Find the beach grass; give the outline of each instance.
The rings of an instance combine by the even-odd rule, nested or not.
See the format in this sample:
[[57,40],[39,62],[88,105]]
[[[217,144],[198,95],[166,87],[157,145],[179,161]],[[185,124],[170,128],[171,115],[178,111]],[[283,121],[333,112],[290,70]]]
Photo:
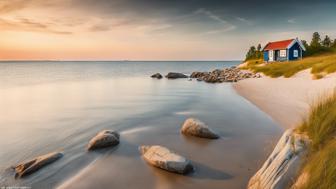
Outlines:
[[325,97],[320,97],[317,102],[313,104],[308,118],[304,120],[300,127],[298,127],[297,131],[308,135],[311,140],[311,145],[307,157],[306,162],[302,169],[302,172],[307,173],[309,178],[305,184],[299,188],[306,189],[313,189],[317,188],[324,189],[336,188],[336,90],[332,95]]
[[260,72],[268,76],[275,78],[283,76],[288,78],[303,70],[311,68],[311,73],[318,79],[322,78],[325,75],[336,72],[336,52],[331,54],[327,54],[316,56],[305,58],[301,60],[294,61],[288,62],[278,62],[263,64],[260,60],[256,61],[251,60],[242,68],[250,70],[254,72]]

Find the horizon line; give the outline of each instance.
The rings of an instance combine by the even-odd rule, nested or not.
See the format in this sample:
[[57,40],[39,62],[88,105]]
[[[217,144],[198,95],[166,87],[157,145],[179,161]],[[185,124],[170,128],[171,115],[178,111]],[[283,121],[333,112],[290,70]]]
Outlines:
[[197,62],[210,61],[214,62],[225,61],[225,62],[232,61],[244,61],[242,60],[126,60],[128,59],[124,60],[58,60],[40,59],[25,59],[27,60],[21,59],[23,60],[19,59],[1,60],[0,58],[0,62],[30,62],[34,61],[39,62],[47,61],[50,62],[172,62],[176,61],[183,62]]

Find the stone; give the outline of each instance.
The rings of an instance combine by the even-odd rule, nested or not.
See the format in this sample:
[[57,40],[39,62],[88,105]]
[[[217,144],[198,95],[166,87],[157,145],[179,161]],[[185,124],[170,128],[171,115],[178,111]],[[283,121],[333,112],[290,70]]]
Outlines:
[[119,144],[120,136],[117,132],[109,130],[104,130],[100,132],[94,137],[90,140],[88,145],[87,148],[90,152],[90,150],[94,150],[99,148],[103,148],[113,146],[115,146]]
[[61,152],[53,152],[51,153],[36,157],[35,159],[25,162],[19,164],[13,167],[15,170],[15,178],[20,178],[28,175],[33,173],[37,171],[43,167],[54,162],[64,156],[63,155]]
[[153,74],[151,77],[153,78],[160,79],[163,77],[160,73],[155,73],[157,74]]
[[247,189],[276,189],[289,188],[293,183],[298,175],[301,166],[304,161],[304,158],[307,152],[309,141],[308,137],[304,135],[295,133],[292,129],[287,129],[284,133],[278,142],[276,146],[271,154],[261,168],[257,172],[249,181]]
[[155,167],[157,167],[167,171],[176,173],[181,174],[186,174],[194,170],[193,166],[189,160],[177,154],[162,146],[155,145],[153,146],[141,146],[139,149],[145,161],[151,165]]
[[165,77],[169,79],[185,78],[188,78],[188,76],[181,73],[171,72],[169,72]]
[[261,76],[258,74],[256,74],[249,71],[238,69],[240,68],[234,67],[229,67],[231,68],[217,69],[216,69],[210,72],[193,72],[190,77],[193,78],[197,78],[198,81],[204,81],[208,83],[213,83],[232,82],[237,82],[244,79],[251,78],[258,78]]
[[218,139],[219,137],[220,136],[213,131],[204,123],[197,119],[193,118],[188,118],[184,123],[182,126],[181,131],[182,134],[194,136],[203,138],[214,139]]

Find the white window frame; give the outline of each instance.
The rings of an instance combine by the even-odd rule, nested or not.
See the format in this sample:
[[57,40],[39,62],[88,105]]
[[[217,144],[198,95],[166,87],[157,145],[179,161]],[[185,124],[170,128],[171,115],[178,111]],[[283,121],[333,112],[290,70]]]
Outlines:
[[293,50],[293,57],[298,58],[299,57],[299,53],[298,50]]
[[283,58],[286,57],[287,57],[287,50],[286,49],[282,49],[281,51],[280,49],[279,56]]

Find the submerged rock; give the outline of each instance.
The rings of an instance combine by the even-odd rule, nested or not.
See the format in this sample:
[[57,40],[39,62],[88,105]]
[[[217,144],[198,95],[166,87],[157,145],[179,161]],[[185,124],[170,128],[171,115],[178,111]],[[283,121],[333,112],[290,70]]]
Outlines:
[[292,130],[288,129],[283,135],[280,139],[275,148],[271,154],[261,168],[250,180],[248,184],[248,189],[261,189],[259,188],[268,189],[276,189],[289,188],[290,186],[297,176],[298,172],[303,161],[304,155],[306,154],[309,141],[307,137],[296,133]]
[[101,148],[118,145],[119,144],[119,140],[120,136],[117,132],[109,130],[106,130],[99,132],[97,135],[90,140],[88,145],[87,148],[89,150],[94,150],[100,148]]
[[16,174],[15,173],[15,178],[20,178],[28,175],[36,171],[45,166],[54,162],[64,156],[63,155],[61,152],[53,152],[48,154],[36,157],[35,159],[22,163],[19,164],[15,166],[14,167]]
[[164,147],[160,146],[141,146],[139,149],[145,161],[153,166],[172,172],[182,174],[186,174],[192,171],[193,171],[193,167],[190,161],[183,157],[175,153]]
[[165,77],[169,79],[185,78],[188,78],[188,76],[181,73],[171,72],[169,72]]
[[155,73],[157,74],[153,74],[151,77],[153,78],[160,79],[163,77],[160,73]]
[[184,123],[182,126],[181,130],[181,134],[182,133],[186,135],[190,135],[203,138],[216,139],[220,138],[219,137],[219,135],[217,134],[209,128],[206,124],[199,120],[194,118],[188,118]]

